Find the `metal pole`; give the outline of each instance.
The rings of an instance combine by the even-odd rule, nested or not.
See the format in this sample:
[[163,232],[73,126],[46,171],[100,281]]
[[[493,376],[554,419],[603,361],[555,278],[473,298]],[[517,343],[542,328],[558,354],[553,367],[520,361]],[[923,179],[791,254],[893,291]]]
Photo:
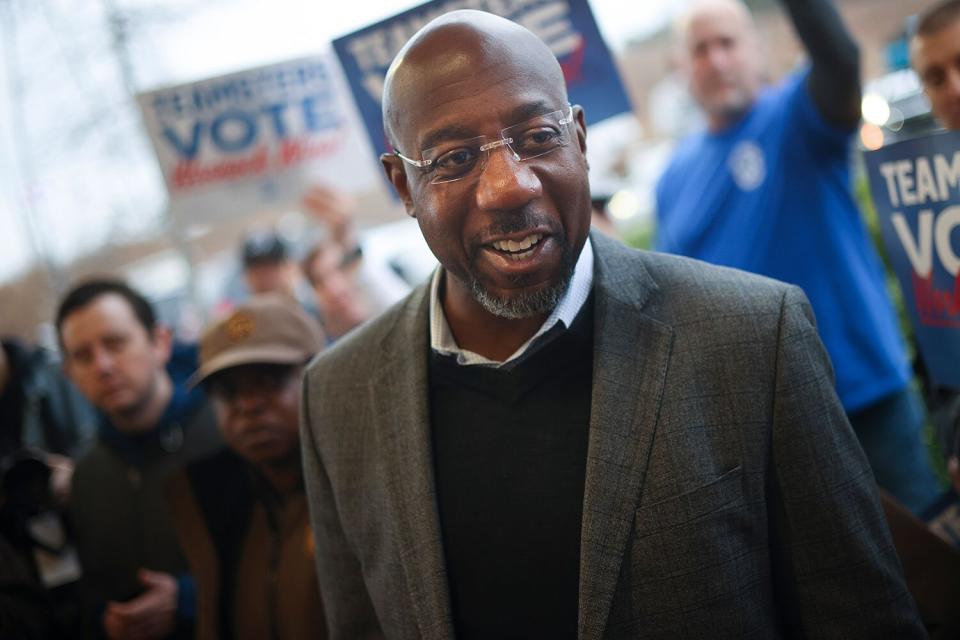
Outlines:
[[[132,100],[138,91],[135,68],[128,47],[129,36],[127,19],[121,10],[117,8],[114,0],[101,0],[107,17],[113,50],[115,54],[128,99]],[[200,313],[202,323],[206,323],[206,310],[200,303],[200,298],[196,283],[196,261],[186,233],[175,216],[171,215],[169,202],[163,220],[163,230],[175,249],[187,263],[188,269],[187,297],[192,306]]]
[[39,223],[40,214],[35,204],[36,175],[33,165],[27,125],[22,104],[23,94],[23,84],[19,68],[16,35],[16,18],[12,0],[7,0],[3,3],[6,10],[2,19],[5,47],[6,72],[8,77],[10,100],[9,112],[11,136],[11,143],[16,171],[15,183],[20,195],[17,209],[33,253],[44,269],[48,283],[55,296],[61,295],[66,289],[66,277],[61,268],[55,263],[43,238]]

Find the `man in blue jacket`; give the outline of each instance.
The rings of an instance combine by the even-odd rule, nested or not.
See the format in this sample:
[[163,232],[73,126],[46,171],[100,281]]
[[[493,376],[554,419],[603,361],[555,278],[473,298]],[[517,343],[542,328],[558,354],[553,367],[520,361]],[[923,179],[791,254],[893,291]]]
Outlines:
[[883,271],[851,193],[849,169],[850,140],[860,118],[859,52],[829,0],[782,0],[811,61],[775,87],[766,87],[757,30],[747,9],[736,0],[710,0],[696,4],[683,21],[679,34],[692,95],[706,114],[708,129],[681,142],[657,187],[658,249],[762,274],[801,286],[814,306],[819,330],[835,369],[837,392],[881,485],[918,515],[935,502],[940,492],[920,436],[923,415],[919,399],[910,390],[908,360],[886,288]]

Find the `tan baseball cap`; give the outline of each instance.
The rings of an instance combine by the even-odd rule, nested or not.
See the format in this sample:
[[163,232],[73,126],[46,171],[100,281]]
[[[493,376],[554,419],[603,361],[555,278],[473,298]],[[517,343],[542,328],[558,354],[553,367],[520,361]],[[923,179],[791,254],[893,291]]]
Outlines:
[[286,296],[278,294],[263,294],[255,297],[238,307],[226,317],[216,322],[206,329],[200,341],[200,367],[190,378],[187,383],[192,388],[213,374],[228,368],[249,364],[283,364],[296,365],[303,364],[324,347],[324,336],[316,321],[306,314],[298,302]]

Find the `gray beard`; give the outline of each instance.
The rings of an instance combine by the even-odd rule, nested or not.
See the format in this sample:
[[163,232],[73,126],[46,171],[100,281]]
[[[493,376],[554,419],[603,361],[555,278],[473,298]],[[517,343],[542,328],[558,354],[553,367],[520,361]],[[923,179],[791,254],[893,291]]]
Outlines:
[[502,299],[492,295],[475,279],[472,284],[472,295],[489,314],[508,320],[517,320],[552,312],[560,302],[568,287],[570,279],[566,278],[549,288],[523,294],[511,299]]
[[557,307],[568,289],[576,263],[564,243],[561,270],[561,277],[557,283],[547,288],[521,294],[515,297],[507,299],[500,298],[490,293],[477,278],[471,277],[471,292],[476,301],[489,313],[497,317],[509,320],[517,320],[550,313]]

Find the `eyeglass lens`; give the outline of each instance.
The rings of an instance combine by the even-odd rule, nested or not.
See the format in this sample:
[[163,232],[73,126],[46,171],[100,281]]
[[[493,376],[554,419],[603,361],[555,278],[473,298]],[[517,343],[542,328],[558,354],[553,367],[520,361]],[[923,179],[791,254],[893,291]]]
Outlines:
[[442,183],[461,179],[484,167],[490,152],[501,146],[507,146],[517,161],[524,161],[544,155],[567,144],[569,138],[567,126],[570,122],[570,108],[542,115],[503,129],[500,140],[489,142],[486,135],[467,140],[450,141],[423,151],[422,156],[430,168],[432,183]]

